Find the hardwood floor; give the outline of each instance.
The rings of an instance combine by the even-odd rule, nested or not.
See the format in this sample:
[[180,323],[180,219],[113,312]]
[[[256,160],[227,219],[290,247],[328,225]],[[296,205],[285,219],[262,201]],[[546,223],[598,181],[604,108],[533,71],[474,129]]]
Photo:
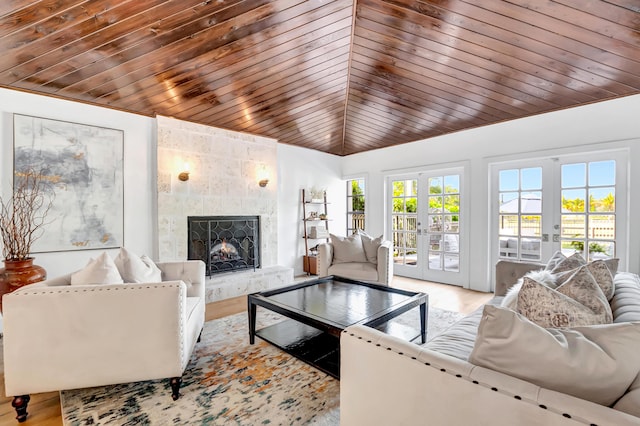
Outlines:
[[[392,286],[408,290],[425,292],[429,294],[429,305],[447,310],[460,312],[466,314],[470,313],[492,298],[492,294],[463,289],[459,287],[395,276]],[[28,410],[29,416],[24,425],[53,426],[62,425],[60,403],[58,391],[32,395]],[[242,296],[208,304],[206,308],[206,322],[211,320],[246,311],[247,305],[247,296]],[[15,412],[11,405],[12,398],[7,398],[4,394],[4,386],[1,386],[2,390],[0,401],[0,426],[14,426],[18,424],[15,418]],[[1,378],[4,383],[4,375],[2,374]]]

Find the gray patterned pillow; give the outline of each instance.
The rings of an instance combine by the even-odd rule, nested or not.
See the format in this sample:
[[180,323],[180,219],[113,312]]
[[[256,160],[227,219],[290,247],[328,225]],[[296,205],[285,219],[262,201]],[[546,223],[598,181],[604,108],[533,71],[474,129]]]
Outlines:
[[560,328],[612,323],[613,317],[609,303],[587,267],[582,267],[566,282],[554,290],[527,277],[524,278],[523,286],[518,295],[517,311],[535,323],[545,328]]
[[576,252],[570,256],[563,259],[558,262],[552,269],[552,273],[556,274],[570,270],[575,269],[586,264],[587,263],[584,258],[580,254]]
[[[606,261],[598,260],[589,263],[582,267],[586,267],[592,274],[596,282],[600,287],[607,300],[612,300],[615,290],[612,273],[607,265]],[[572,270],[563,272],[559,274],[555,274],[555,278],[556,284],[561,285],[570,279],[579,269],[579,268]]]
[[566,257],[561,251],[556,251],[546,264],[545,270],[550,271],[554,269],[558,263],[567,258]]

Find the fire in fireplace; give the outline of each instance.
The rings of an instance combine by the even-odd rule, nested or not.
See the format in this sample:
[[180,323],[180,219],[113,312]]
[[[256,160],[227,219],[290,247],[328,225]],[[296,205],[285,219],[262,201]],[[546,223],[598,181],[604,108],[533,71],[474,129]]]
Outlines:
[[207,267],[207,275],[224,272],[260,267],[260,252],[259,235],[260,229],[259,216],[199,216],[195,217],[189,216],[188,221],[188,259],[201,259]]

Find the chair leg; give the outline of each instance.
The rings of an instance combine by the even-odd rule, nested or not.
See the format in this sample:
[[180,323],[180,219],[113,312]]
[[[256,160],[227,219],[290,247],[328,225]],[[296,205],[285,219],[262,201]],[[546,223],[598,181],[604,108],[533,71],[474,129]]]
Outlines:
[[203,330],[202,328],[197,339],[197,343],[200,343],[201,342],[202,332],[203,334]]
[[178,399],[180,395],[179,391],[181,384],[182,380],[181,377],[175,377],[170,379],[170,384],[172,391],[172,398],[174,401]]
[[13,400],[11,405],[15,408],[17,414],[16,418],[20,423],[26,421],[28,415],[27,411],[27,406],[30,400],[30,395],[22,395],[20,396],[15,396]]

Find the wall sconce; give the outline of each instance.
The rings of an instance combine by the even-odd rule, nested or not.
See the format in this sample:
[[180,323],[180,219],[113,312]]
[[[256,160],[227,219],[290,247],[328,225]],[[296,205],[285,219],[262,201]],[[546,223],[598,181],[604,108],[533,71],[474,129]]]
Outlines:
[[269,182],[269,174],[265,166],[261,166],[258,170],[257,173],[258,183],[260,187],[266,187]]
[[185,162],[183,171],[178,174],[178,179],[181,181],[185,181],[189,180],[189,167],[188,163]]

